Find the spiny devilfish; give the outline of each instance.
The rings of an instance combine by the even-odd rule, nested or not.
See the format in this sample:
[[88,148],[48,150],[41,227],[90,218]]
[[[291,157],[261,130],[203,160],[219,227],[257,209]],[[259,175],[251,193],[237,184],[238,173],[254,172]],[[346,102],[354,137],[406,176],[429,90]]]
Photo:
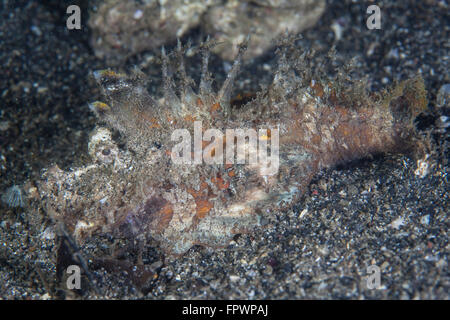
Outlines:
[[[421,77],[400,83],[387,92],[369,95],[361,81],[349,86],[340,78],[324,79],[324,74],[314,74],[305,66],[302,53],[290,43],[279,49],[279,64],[271,85],[243,107],[233,108],[230,103],[233,82],[237,75],[245,45],[241,46],[233,66],[221,88],[217,93],[212,90],[212,78],[207,68],[209,56],[208,44],[201,47],[203,59],[200,84],[195,92],[192,86],[193,82],[186,74],[183,57],[185,49],[180,45],[175,53],[180,81],[178,93],[169,71],[169,57],[162,51],[164,87],[164,97],[157,100],[150,96],[145,88],[145,78],[141,72],[135,71],[130,75],[119,74],[109,70],[94,73],[107,101],[89,104],[98,117],[108,127],[119,131],[127,146],[121,149],[111,137],[111,131],[105,127],[97,127],[91,136],[88,147],[93,162],[87,166],[64,172],[56,166],[46,170],[38,187],[42,206],[55,220],[63,222],[79,241],[98,233],[110,233],[117,236],[144,239],[151,237],[160,241],[160,245],[167,254],[182,254],[196,244],[217,247],[225,246],[236,234],[253,231],[258,226],[261,216],[288,208],[298,200],[314,175],[320,170],[343,162],[377,153],[394,152],[406,152],[419,149],[424,144],[414,128],[413,120],[427,105],[425,88]],[[230,128],[249,129],[268,129],[264,135],[257,135],[258,143],[271,140],[271,129],[279,132],[279,167],[276,174],[261,175],[259,163],[174,163],[171,155],[177,142],[170,138],[175,129],[186,130],[194,136],[194,124],[200,121],[203,129],[215,128],[223,132]],[[235,142],[225,138],[218,145],[216,141],[202,141],[202,147],[212,155]],[[251,156],[255,148],[243,147]]]

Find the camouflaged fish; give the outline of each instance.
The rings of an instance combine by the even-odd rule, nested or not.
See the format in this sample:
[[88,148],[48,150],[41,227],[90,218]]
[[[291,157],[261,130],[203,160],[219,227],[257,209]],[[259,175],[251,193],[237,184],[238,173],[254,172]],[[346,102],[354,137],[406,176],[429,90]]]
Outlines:
[[[284,210],[295,204],[317,172],[347,161],[379,153],[416,151],[422,143],[414,127],[413,119],[428,106],[423,81],[419,78],[406,81],[383,93],[369,94],[361,81],[349,86],[337,78],[326,79],[324,74],[314,75],[302,62],[305,55],[292,45],[279,50],[279,64],[271,85],[242,107],[234,108],[230,102],[232,87],[238,72],[245,46],[241,46],[233,66],[220,90],[215,93],[212,88],[213,78],[208,71],[209,48],[202,46],[202,66],[200,83],[195,90],[193,81],[186,75],[183,57],[183,49],[180,45],[175,53],[180,81],[176,86],[169,74],[170,58],[162,51],[163,98],[157,99],[148,94],[144,75],[139,70],[127,75],[108,70],[98,71],[94,75],[104,94],[105,102],[96,102],[89,104],[102,124],[91,134],[88,147],[92,163],[66,172],[55,166],[46,170],[38,186],[39,196],[43,207],[55,219],[63,222],[78,241],[97,234],[108,233],[121,237],[159,240],[162,249],[168,254],[183,254],[195,244],[216,247],[225,246],[236,234],[250,232],[260,225],[261,217]],[[121,148],[112,137],[112,130],[117,130],[127,143]]]

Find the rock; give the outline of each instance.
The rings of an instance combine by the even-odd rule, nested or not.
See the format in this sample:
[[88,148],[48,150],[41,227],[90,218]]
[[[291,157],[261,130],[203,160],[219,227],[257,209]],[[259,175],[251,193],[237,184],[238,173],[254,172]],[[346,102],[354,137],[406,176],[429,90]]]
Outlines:
[[116,0],[107,0],[99,5],[98,9],[91,14],[88,24],[92,30],[91,44],[97,57],[106,59],[109,65],[118,65],[122,63],[129,57],[140,52],[153,49],[172,42],[181,37],[190,29],[199,25],[204,33],[209,35],[223,44],[214,48],[214,52],[218,54],[224,59],[233,60],[237,53],[236,45],[242,43],[250,33],[252,39],[244,59],[258,56],[272,46],[272,39],[287,31],[297,33],[315,24],[325,9],[325,0],[275,0],[241,1],[229,0],[224,2],[217,0],[176,0],[144,1],[140,3],[135,1],[127,2]]
[[159,47],[184,35],[186,31],[199,24],[202,15],[210,5],[218,1],[214,0],[205,1],[201,0],[159,0],[153,0],[140,2],[134,1],[106,0],[100,4],[97,12],[91,14],[88,24],[92,30],[91,44],[97,57],[104,58],[112,65],[117,65],[123,62],[127,57],[143,51]]
[[247,35],[251,34],[251,40],[248,49],[243,59],[253,58],[260,55],[273,45],[272,40],[283,33],[287,30],[292,33],[297,33],[314,25],[322,14],[325,8],[325,1],[305,0],[261,0],[257,1],[227,1],[225,5],[212,7],[207,13],[205,17],[205,32],[213,36],[218,42],[225,44],[216,47],[212,50],[224,59],[231,60],[235,58],[238,49],[237,45],[243,42]]

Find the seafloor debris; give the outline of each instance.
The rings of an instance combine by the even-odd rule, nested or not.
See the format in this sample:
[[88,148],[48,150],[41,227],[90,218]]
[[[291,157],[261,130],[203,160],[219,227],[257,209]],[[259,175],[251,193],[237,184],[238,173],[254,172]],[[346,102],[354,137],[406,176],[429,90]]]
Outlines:
[[[214,247],[224,246],[237,234],[251,231],[259,226],[262,217],[285,209],[297,201],[314,175],[320,170],[347,161],[378,153],[419,151],[422,157],[424,144],[414,128],[413,119],[428,106],[422,78],[408,80],[383,93],[369,94],[363,81],[350,82],[340,71],[335,78],[326,77],[325,72],[312,72],[307,63],[311,57],[286,40],[278,52],[279,65],[269,88],[257,94],[255,99],[240,108],[231,108],[230,99],[233,82],[237,74],[245,46],[240,46],[237,58],[226,80],[218,92],[211,90],[212,78],[207,69],[209,50],[204,47],[201,79],[197,91],[191,86],[193,82],[186,74],[181,44],[175,53],[180,83],[176,86],[169,74],[169,57],[163,52],[164,95],[160,100],[150,96],[145,87],[145,77],[138,70],[127,76],[108,70],[96,72],[95,77],[103,90],[107,103],[95,102],[90,105],[100,120],[110,128],[100,127],[95,130],[89,142],[89,152],[93,160],[91,164],[65,172],[55,166],[45,171],[38,187],[42,206],[55,220],[64,222],[70,232],[81,242],[89,235],[104,233],[144,240],[150,237],[160,241],[161,248],[170,254],[182,254],[196,244]],[[248,153],[249,161],[240,164],[227,158],[229,149]],[[121,149],[111,137],[110,129],[119,130],[127,146]],[[222,135],[228,129],[244,129],[246,133],[239,144],[239,137]],[[194,139],[179,150],[179,136],[174,142],[173,136],[177,132]],[[249,162],[254,157],[259,160],[263,147],[270,152],[272,162]],[[275,172],[264,171],[265,165],[279,162]],[[174,161],[174,153],[185,158],[186,162]],[[252,144],[251,130],[257,132],[255,139],[258,143]],[[208,129],[215,128],[214,135],[207,137]],[[220,160],[210,165],[207,159]]]
[[24,205],[22,192],[19,186],[15,185],[13,185],[5,191],[1,198],[3,202],[9,206],[14,208],[17,207],[23,207]]
[[110,64],[116,64],[122,62],[131,55],[150,49],[158,48],[162,45],[173,41],[195,26],[200,25],[204,32],[225,45],[215,47],[215,52],[225,59],[234,60],[236,45],[242,42],[248,34],[252,34],[252,42],[244,57],[254,57],[261,54],[272,45],[272,39],[286,31],[296,33],[314,25],[325,9],[325,0],[273,0],[243,1],[229,0],[225,1],[213,0],[176,0],[129,1],[109,0],[101,3],[96,11],[92,13],[89,22],[92,32],[91,43],[98,57],[106,58]]
[[443,85],[442,85],[438,92],[436,99],[436,103],[437,107],[441,107],[450,106],[450,84],[448,83]]

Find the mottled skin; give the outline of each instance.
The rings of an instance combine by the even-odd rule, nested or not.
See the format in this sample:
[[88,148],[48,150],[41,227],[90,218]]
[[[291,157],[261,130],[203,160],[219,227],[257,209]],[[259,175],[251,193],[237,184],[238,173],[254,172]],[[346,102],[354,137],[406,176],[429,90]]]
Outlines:
[[[118,130],[127,142],[126,148],[119,148],[107,128],[98,127],[91,137],[89,148],[94,163],[65,173],[56,167],[48,169],[39,185],[39,191],[43,206],[55,219],[63,221],[79,240],[99,232],[106,232],[121,236],[145,239],[151,237],[160,241],[161,246],[167,254],[182,254],[196,244],[218,247],[224,246],[238,233],[249,232],[258,227],[261,216],[286,209],[297,201],[314,175],[320,170],[343,162],[377,153],[413,151],[423,145],[414,130],[413,119],[426,107],[425,90],[421,79],[414,79],[401,83],[389,92],[369,96],[361,83],[355,83],[353,87],[345,87],[341,81],[315,78],[308,72],[292,72],[301,65],[300,53],[291,47],[280,51],[280,63],[272,85],[245,106],[235,109],[230,106],[232,84],[237,73],[245,46],[241,46],[235,63],[220,91],[215,94],[211,88],[211,78],[207,70],[208,52],[206,44],[203,50],[203,67],[200,85],[196,92],[191,88],[192,81],[186,76],[181,45],[176,53],[181,81],[175,94],[175,84],[168,75],[168,58],[163,51],[164,98],[156,100],[147,93],[143,75],[138,71],[129,76],[107,71],[96,72],[95,76],[103,90],[107,103],[94,102],[91,107],[103,123],[109,127]],[[228,128],[279,129],[279,171],[273,175],[261,175],[258,165],[240,164],[175,164],[170,157],[176,141],[170,140],[173,129],[184,128],[193,133],[194,121],[202,121],[202,128],[216,128],[224,131]],[[269,133],[266,137],[258,136],[259,141],[272,139]],[[209,142],[204,141],[203,148],[207,148]]]

